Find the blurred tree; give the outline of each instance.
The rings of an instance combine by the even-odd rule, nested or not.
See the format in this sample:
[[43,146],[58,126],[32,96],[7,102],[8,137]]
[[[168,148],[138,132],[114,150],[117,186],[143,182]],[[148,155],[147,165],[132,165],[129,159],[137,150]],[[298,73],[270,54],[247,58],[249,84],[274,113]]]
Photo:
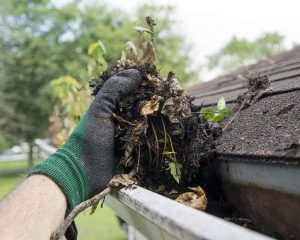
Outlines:
[[223,70],[228,71],[241,66],[243,64],[250,64],[262,59],[266,58],[279,53],[285,50],[283,43],[284,37],[275,31],[274,33],[266,33],[259,37],[253,41],[250,41],[246,39],[241,39],[234,37],[222,48],[214,54],[208,57],[209,62],[208,65],[209,69],[217,68],[221,68]]
[[4,138],[0,136],[0,153],[5,150],[7,149],[11,146],[9,142]]
[[[94,4],[89,6],[82,1],[76,1],[57,7],[52,0],[0,0],[0,74],[1,78],[0,87],[0,134],[5,137],[15,142],[26,140],[32,146],[35,138],[44,136],[48,125],[48,117],[53,110],[51,90],[49,84],[50,80],[63,76],[70,75],[82,84],[86,83],[88,76],[86,67],[89,60],[87,53],[88,47],[91,43],[101,39],[107,49],[106,60],[108,64],[114,63],[120,56],[126,42],[137,36],[133,28],[138,18],[144,19],[144,14],[153,13],[158,16],[159,26],[161,33],[157,39],[157,46],[160,65],[163,73],[175,69],[178,76],[185,82],[191,81],[195,74],[190,69],[189,51],[186,47],[183,36],[174,31],[175,22],[167,20],[173,15],[173,8],[142,6],[138,9],[137,14],[128,14],[118,10],[111,10],[107,6]],[[32,165],[32,150],[29,155],[29,165]]]

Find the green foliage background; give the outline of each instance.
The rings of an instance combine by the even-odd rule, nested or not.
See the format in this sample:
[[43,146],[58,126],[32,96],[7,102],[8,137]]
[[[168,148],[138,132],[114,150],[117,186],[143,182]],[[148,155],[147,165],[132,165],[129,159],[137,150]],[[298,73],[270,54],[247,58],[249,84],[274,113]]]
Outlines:
[[136,33],[133,29],[139,20],[144,21],[145,15],[151,15],[157,20],[159,33],[155,39],[161,73],[165,76],[168,71],[175,69],[178,78],[183,82],[189,82],[196,78],[195,72],[191,70],[190,65],[189,48],[182,35],[175,31],[177,22],[172,17],[175,10],[171,7],[166,7],[151,5],[143,5],[134,13],[129,14],[122,11],[110,8],[106,5],[93,3],[93,5],[86,4],[82,1],[74,1],[58,8],[50,0],[0,0],[0,23],[1,27],[0,34],[0,75],[1,79],[0,86],[0,135],[14,142],[23,141],[31,142],[37,137],[44,137],[48,124],[48,117],[53,110],[53,103],[55,99],[49,86],[50,81],[61,76],[70,75],[84,85],[89,78],[86,67],[89,60],[87,53],[88,47],[91,43],[101,40],[107,48],[106,60],[109,66],[118,59],[128,40],[135,40]]
[[230,41],[222,48],[214,54],[208,57],[208,66],[210,70],[214,68],[220,68],[225,71],[229,71],[247,64],[251,64],[257,61],[271,56],[280,53],[284,51],[285,49],[283,42],[285,37],[277,32],[272,32],[263,34],[254,40],[252,41],[242,38],[232,37]]
[[[25,140],[30,143],[37,137],[44,137],[49,124],[48,117],[53,111],[53,106],[57,100],[57,95],[49,85],[50,80],[65,76],[70,76],[77,80],[80,85],[85,85],[89,77],[87,69],[90,57],[87,53],[89,45],[101,40],[106,47],[105,64],[110,65],[120,58],[121,52],[125,47],[126,42],[130,40],[137,42],[136,32],[133,28],[138,25],[143,25],[145,16],[149,15],[156,19],[157,24],[154,42],[158,58],[158,67],[162,76],[166,76],[170,70],[174,70],[179,80],[183,83],[191,82],[199,77],[192,68],[191,49],[184,36],[178,31],[176,18],[173,7],[148,4],[139,6],[136,11],[128,13],[117,9],[113,9],[107,5],[94,2],[90,5],[84,1],[74,0],[58,8],[51,0],[0,0],[0,115],[0,134],[3,140],[1,145],[5,147],[6,141],[11,144]],[[217,52],[209,57],[209,68],[220,68],[227,71],[258,60],[283,51],[283,36],[275,32],[265,34],[252,41],[235,37],[227,44]]]

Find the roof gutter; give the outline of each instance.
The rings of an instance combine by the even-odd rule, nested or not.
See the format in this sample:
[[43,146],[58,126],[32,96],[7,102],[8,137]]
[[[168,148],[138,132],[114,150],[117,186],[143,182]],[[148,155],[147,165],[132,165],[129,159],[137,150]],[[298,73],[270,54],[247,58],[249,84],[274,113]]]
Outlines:
[[[130,189],[122,189],[107,196],[105,202],[110,208],[114,210],[117,215],[131,225],[130,228],[135,233],[129,235],[129,240],[138,239],[150,239],[179,240],[186,239],[190,240],[203,239],[217,240],[218,239],[226,240],[239,239],[264,240],[273,239],[259,233],[252,231],[211,215],[205,212],[199,211],[181,204],[175,201],[162,196],[138,186],[134,186]],[[49,145],[43,140],[37,139],[35,143],[45,154],[51,154],[57,150]],[[139,234],[139,238],[133,237]]]
[[181,204],[175,201],[152,192],[137,186],[132,189],[123,189],[107,197],[106,204],[112,208],[116,213],[119,216],[136,229],[147,239],[162,239],[166,240],[185,239],[193,240],[200,239],[209,239],[213,240],[220,239],[224,240],[241,239],[264,240],[272,239],[271,238],[239,226],[211,215],[205,212],[199,211]]
[[265,158],[267,157],[255,157],[256,161],[248,160],[246,156],[241,157],[237,156],[225,155],[220,154],[217,160],[212,163],[211,167],[220,179],[223,191],[227,200],[233,206],[244,216],[252,220],[253,228],[263,233],[285,239],[293,239],[300,235],[300,229],[298,224],[300,212],[300,164],[299,159],[280,159],[273,157]]

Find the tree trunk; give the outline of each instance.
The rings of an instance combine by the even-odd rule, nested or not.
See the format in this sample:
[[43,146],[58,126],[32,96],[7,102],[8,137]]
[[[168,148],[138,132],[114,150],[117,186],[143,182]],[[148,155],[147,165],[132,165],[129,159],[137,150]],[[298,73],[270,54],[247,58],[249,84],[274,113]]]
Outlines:
[[33,166],[33,160],[34,162],[33,155],[33,150],[34,144],[32,140],[30,141],[28,141],[29,146],[28,159],[28,170],[32,168]]

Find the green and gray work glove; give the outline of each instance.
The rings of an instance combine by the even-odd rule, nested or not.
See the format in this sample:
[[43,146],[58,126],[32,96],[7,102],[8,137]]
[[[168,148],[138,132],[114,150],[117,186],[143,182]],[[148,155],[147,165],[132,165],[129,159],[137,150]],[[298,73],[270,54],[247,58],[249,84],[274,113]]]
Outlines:
[[76,127],[65,144],[60,148],[46,160],[36,166],[31,170],[30,175],[37,174],[42,174],[46,175],[59,185],[66,197],[68,202],[68,207],[71,211],[75,206],[103,190],[112,176],[115,155],[114,150],[114,138],[115,134],[114,123],[111,116],[115,109],[118,101],[135,90],[141,81],[141,75],[137,70],[131,69],[116,74],[106,81],[96,96],[89,108]]

